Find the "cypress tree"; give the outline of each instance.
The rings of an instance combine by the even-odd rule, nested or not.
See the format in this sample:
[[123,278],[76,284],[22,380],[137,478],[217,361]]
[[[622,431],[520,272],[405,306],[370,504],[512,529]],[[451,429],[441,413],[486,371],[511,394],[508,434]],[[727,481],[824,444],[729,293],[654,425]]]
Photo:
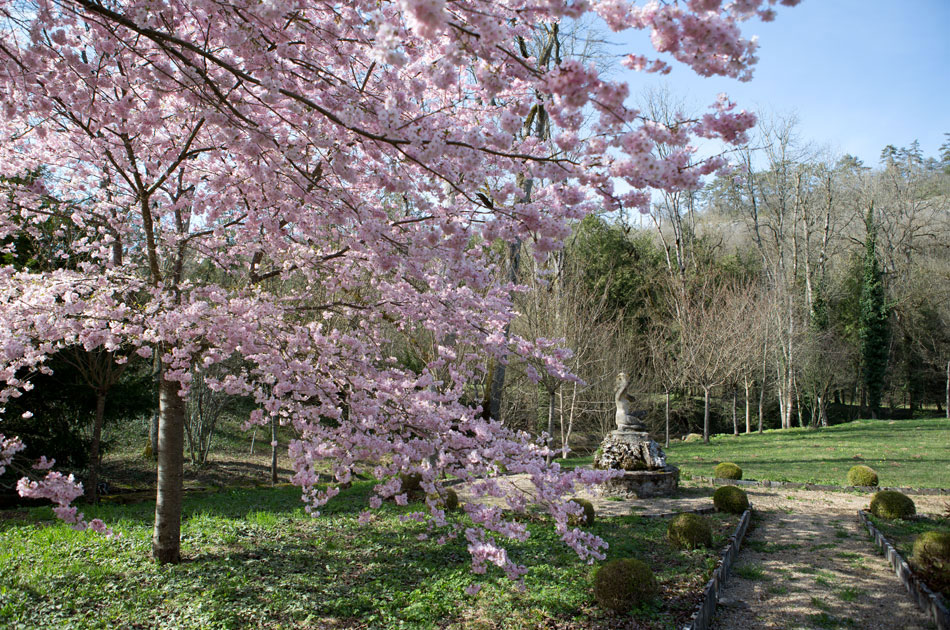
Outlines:
[[886,301],[883,280],[884,274],[876,250],[877,229],[874,221],[873,203],[869,208],[865,218],[866,232],[864,269],[860,303],[861,311],[859,331],[863,368],[862,372],[872,416],[877,417],[876,412],[880,405],[887,366],[889,337],[889,309]]

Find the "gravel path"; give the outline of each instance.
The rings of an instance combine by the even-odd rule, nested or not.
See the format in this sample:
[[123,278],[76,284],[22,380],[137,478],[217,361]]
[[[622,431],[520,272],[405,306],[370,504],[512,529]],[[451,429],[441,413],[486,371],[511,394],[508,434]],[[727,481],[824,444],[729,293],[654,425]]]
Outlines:
[[[771,629],[925,630],[935,627],[916,606],[884,558],[880,556],[857,519],[856,511],[867,508],[872,495],[776,488],[745,487],[756,516],[724,590],[713,630],[738,630]],[[597,494],[579,493],[592,501],[599,515],[650,514],[677,512],[712,506],[713,487],[687,482],[676,498],[617,501]],[[944,496],[914,495],[918,513],[941,514],[949,500]],[[526,475],[511,475],[502,482],[529,494],[532,487]],[[472,500],[464,485],[458,488],[461,500]]]
[[[775,489],[746,488],[757,515],[754,529],[750,530],[724,591],[713,628],[717,630],[842,628],[853,629],[897,629],[915,630],[934,627],[916,606],[884,558],[878,554],[856,517],[856,511],[868,506],[870,495]],[[942,510],[947,497],[913,496],[919,512],[937,513]]]

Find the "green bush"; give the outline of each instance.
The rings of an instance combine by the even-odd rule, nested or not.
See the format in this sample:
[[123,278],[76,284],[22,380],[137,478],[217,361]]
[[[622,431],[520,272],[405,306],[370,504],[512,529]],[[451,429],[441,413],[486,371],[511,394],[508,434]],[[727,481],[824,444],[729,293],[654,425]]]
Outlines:
[[671,520],[668,526],[667,537],[674,546],[682,548],[693,549],[703,546],[710,547],[712,543],[712,528],[706,519],[696,514],[690,513],[682,513]]
[[572,498],[570,501],[579,505],[583,510],[583,516],[571,516],[568,521],[571,526],[578,526],[582,525],[589,526],[594,523],[595,515],[595,509],[591,502],[587,500],[579,498]]
[[434,495],[429,495],[429,499],[442,507],[446,511],[453,511],[457,509],[459,505],[459,499],[456,491],[450,488],[444,488],[441,496],[433,494]]
[[914,515],[916,511],[914,502],[907,496],[897,491],[892,491],[886,490],[877,492],[872,498],[870,505],[870,512],[877,517],[888,519],[902,519]]
[[723,479],[738,480],[742,480],[742,469],[736,464],[729,462],[722,462],[715,467],[714,472],[715,478]]
[[657,582],[651,569],[643,561],[633,558],[615,560],[602,565],[596,572],[593,579],[593,587],[595,599],[601,606],[620,613],[625,613],[654,597],[658,591]]
[[849,486],[877,487],[879,483],[878,474],[871,468],[864,465],[856,465],[851,468],[847,475],[847,482]]
[[742,490],[734,486],[722,486],[716,490],[713,496],[714,505],[718,511],[740,514],[746,510],[749,506],[748,495]]
[[419,473],[401,473],[400,476],[401,488],[401,492],[407,494],[412,499],[418,498],[421,493],[421,487],[422,475]]
[[945,594],[950,594],[950,532],[928,531],[919,535],[914,542],[911,561],[920,572],[932,588]]

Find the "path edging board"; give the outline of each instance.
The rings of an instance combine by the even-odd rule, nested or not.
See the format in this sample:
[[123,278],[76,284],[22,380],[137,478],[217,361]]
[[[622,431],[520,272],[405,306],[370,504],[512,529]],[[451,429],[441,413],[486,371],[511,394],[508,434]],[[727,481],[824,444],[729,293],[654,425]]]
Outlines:
[[874,525],[868,517],[866,511],[858,510],[858,517],[892,566],[895,572],[920,609],[924,611],[936,625],[939,630],[950,630],[950,612],[947,607],[947,603],[941,595],[932,591],[913,571],[902,555],[880,531]]
[[703,476],[692,476],[691,480],[706,482],[716,485],[758,486],[763,487],[793,488],[818,491],[859,492],[872,493],[884,490],[898,491],[905,494],[922,495],[950,495],[950,489],[944,488],[925,488],[858,486],[842,486],[796,482],[723,479]]
[[721,558],[721,562],[704,588],[702,601],[698,609],[693,614],[689,623],[683,627],[683,630],[707,630],[711,626],[722,589],[728,577],[731,567],[737,556],[750,521],[752,511],[751,507],[744,511],[735,532],[730,538]]

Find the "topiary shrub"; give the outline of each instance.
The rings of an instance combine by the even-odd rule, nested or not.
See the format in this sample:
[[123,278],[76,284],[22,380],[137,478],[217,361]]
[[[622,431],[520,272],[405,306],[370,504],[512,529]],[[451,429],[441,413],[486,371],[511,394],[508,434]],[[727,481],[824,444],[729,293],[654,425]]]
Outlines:
[[742,490],[734,486],[722,486],[716,490],[713,496],[714,504],[717,510],[735,514],[740,514],[746,510],[749,506],[748,495]]
[[876,493],[872,498],[870,505],[870,512],[877,517],[888,519],[902,519],[914,515],[916,511],[914,502],[904,494],[897,491],[884,490]]
[[706,519],[696,514],[690,513],[682,513],[671,520],[668,526],[667,537],[674,546],[682,548],[693,549],[703,546],[710,547],[712,543],[712,528]]
[[715,478],[723,479],[738,480],[742,480],[742,469],[736,464],[729,462],[722,462],[717,465],[714,470],[714,474]]
[[945,594],[950,594],[950,532],[932,531],[927,531],[917,537],[914,543],[911,561],[919,571],[932,588]]
[[568,523],[572,526],[577,526],[584,525],[589,526],[593,524],[595,517],[595,509],[591,502],[587,500],[579,498],[572,498],[570,501],[580,506],[583,510],[583,515],[571,515],[568,520]]
[[418,499],[422,492],[421,486],[422,476],[420,473],[400,473],[401,493],[404,493],[408,495],[410,499],[414,500]]
[[654,597],[658,591],[657,583],[652,571],[643,561],[633,558],[615,560],[602,565],[596,572],[593,579],[593,590],[596,601],[602,606],[619,613],[625,613]]
[[445,509],[448,511],[455,511],[459,506],[459,501],[458,494],[453,489],[449,488],[445,490]]
[[879,483],[878,474],[871,468],[864,465],[856,465],[849,470],[847,476],[847,482],[849,486],[877,487]]

